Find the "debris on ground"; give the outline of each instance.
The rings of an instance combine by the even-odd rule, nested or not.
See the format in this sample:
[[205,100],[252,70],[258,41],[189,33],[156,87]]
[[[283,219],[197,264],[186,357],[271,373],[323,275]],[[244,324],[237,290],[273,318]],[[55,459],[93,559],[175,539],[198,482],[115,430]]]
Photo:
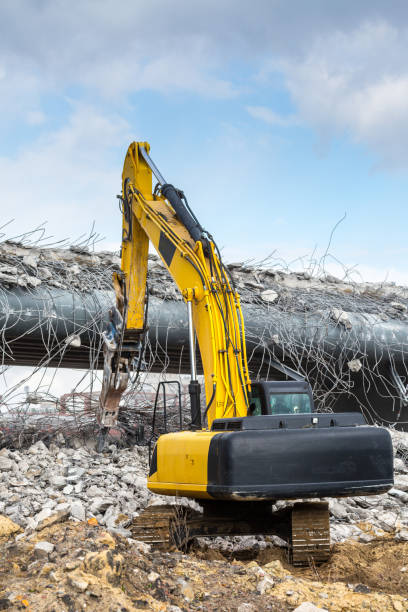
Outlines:
[[[36,529],[70,519],[82,521],[94,518],[106,528],[119,530],[128,536],[127,524],[143,509],[151,504],[175,502],[175,498],[155,495],[147,489],[148,447],[135,445],[129,448],[119,448],[112,443],[102,455],[95,451],[95,441],[89,439],[86,446],[75,448],[68,446],[62,436],[58,445],[54,440],[48,447],[41,440],[25,449],[14,450],[3,448],[0,452],[0,512],[22,529]],[[408,433],[391,431],[394,447],[394,460],[395,478],[394,487],[385,495],[348,498],[329,499],[332,541],[340,542],[350,539],[366,542],[385,533],[395,533],[400,542],[408,539]],[[265,540],[241,539],[239,546],[265,546]],[[220,539],[225,552],[235,546],[233,538],[228,540]],[[277,511],[288,504],[279,500],[276,504]],[[218,547],[216,538],[210,545]],[[191,505],[191,500],[183,500]]]
[[222,555],[216,559],[200,550],[188,553],[152,551],[148,545],[106,530],[103,526],[85,521],[66,520],[38,531],[0,538],[0,609],[50,612],[54,610],[75,612],[81,610],[104,610],[108,612],[145,610],[174,612],[195,610],[228,612],[249,611],[329,610],[335,612],[366,609],[380,612],[406,610],[408,605],[407,543],[398,543],[391,538],[367,544],[357,542],[336,544],[331,561],[319,567],[295,569],[288,565],[283,550],[274,546],[248,561]]
[[[408,472],[405,463],[408,435],[397,431],[393,434],[396,473],[395,487],[383,496],[330,499],[333,554],[329,561],[320,566],[293,568],[287,562],[286,542],[275,536],[267,537],[198,538],[187,554],[174,550],[166,552],[151,550],[150,545],[132,539],[131,522],[148,504],[174,503],[180,500],[153,495],[146,488],[147,450],[144,446],[118,450],[113,444],[102,454],[97,454],[91,447],[75,449],[53,443],[48,447],[41,441],[26,449],[0,451],[0,457],[6,460],[0,473],[0,609],[9,610],[53,611],[104,610],[108,612],[141,610],[254,612],[270,610],[328,610],[333,612],[351,610],[403,611],[408,608]],[[277,509],[286,503],[277,502]]]

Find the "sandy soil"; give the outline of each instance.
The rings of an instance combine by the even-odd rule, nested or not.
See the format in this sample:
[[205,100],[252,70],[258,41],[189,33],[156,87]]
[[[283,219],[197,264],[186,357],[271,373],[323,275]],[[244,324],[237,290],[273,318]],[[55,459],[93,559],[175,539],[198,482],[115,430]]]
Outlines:
[[[68,521],[35,532],[29,537],[16,536],[19,527],[0,516],[0,610],[26,610],[48,612],[91,610],[110,612],[144,610],[176,612],[194,610],[229,612],[282,611],[293,610],[305,600],[329,611],[368,610],[381,612],[390,610],[403,611],[408,609],[408,543],[398,543],[389,535],[369,544],[348,542],[334,546],[331,560],[322,566],[296,569],[286,563],[284,550],[277,548],[265,549],[252,556],[248,553],[240,558],[227,557],[214,550],[193,550],[188,554],[152,551],[144,544],[109,534],[93,521],[80,523]],[[55,547],[50,553],[36,549],[36,544],[45,541]]]

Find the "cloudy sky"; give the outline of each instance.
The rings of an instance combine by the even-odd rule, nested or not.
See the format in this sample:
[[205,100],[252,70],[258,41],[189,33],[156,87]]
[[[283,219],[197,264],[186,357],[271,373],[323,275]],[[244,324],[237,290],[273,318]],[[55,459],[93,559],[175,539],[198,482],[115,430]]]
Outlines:
[[70,0],[2,0],[0,7],[0,169],[2,220],[16,219],[6,230],[12,236],[47,221],[47,232],[57,238],[76,237],[88,231],[95,220],[97,231],[105,238],[100,247],[117,247],[120,235],[120,220],[115,196],[120,189],[121,167],[128,144],[133,140],[149,140],[153,158],[167,180],[184,189],[198,217],[223,248],[227,260],[261,259],[272,252],[289,262],[314,253],[317,258],[324,254],[334,225],[347,214],[333,235],[326,264],[335,271],[335,257],[349,267],[356,266],[364,278],[408,282],[407,206],[408,134],[408,3],[404,0],[251,0],[196,0]]

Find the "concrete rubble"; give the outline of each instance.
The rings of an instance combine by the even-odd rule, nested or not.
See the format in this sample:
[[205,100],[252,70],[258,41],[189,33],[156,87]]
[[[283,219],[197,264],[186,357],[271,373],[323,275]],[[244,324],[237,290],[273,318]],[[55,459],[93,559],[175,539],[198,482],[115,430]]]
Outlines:
[[[369,314],[380,314],[385,320],[390,319],[408,320],[408,289],[391,282],[374,283],[370,282],[353,282],[345,275],[344,279],[337,278],[330,274],[321,273],[317,276],[304,271],[293,272],[267,266],[267,262],[259,266],[240,262],[227,265],[243,303],[271,304],[283,311],[313,312],[322,308],[328,309],[333,319],[349,328],[348,312],[363,311]],[[68,289],[84,293],[94,290],[112,290],[112,272],[120,269],[120,259],[117,254],[108,251],[90,252],[87,248],[73,247],[67,249],[30,247],[7,241],[0,244],[0,287],[6,288],[15,285],[28,288],[45,286]],[[163,299],[181,301],[181,296],[169,274],[158,256],[149,253],[149,292]]]
[[[22,528],[30,531],[40,529],[68,518],[79,521],[94,518],[108,529],[123,535],[131,535],[127,528],[132,519],[149,504],[167,503],[175,498],[154,495],[146,489],[147,449],[141,446],[118,450],[115,445],[111,445],[108,452],[101,455],[92,450],[92,446],[75,449],[62,445],[51,444],[49,448],[41,441],[24,450],[10,450],[3,448],[0,452],[0,512]],[[349,498],[330,499],[332,541],[341,542],[350,539],[366,541],[381,533],[395,533],[400,540],[408,539],[408,467],[403,457],[408,457],[408,433],[392,432],[395,454],[395,485],[386,495]],[[284,546],[284,542],[277,537],[270,539],[248,537],[236,539],[218,538],[212,541],[203,540],[202,545],[228,550],[242,549],[255,546],[260,549],[273,545]],[[286,502],[277,501],[276,509],[283,507]]]
[[[331,531],[334,553],[326,568],[311,568],[295,571],[285,564],[285,542],[277,537],[199,538],[189,556],[178,552],[156,553],[147,545],[132,539],[131,521],[149,504],[176,503],[176,499],[152,495],[146,488],[148,453],[145,446],[120,449],[112,443],[102,455],[95,452],[92,438],[83,445],[59,436],[47,446],[40,440],[26,449],[0,449],[0,558],[0,609],[13,610],[30,609],[51,612],[57,601],[59,610],[100,610],[102,601],[108,611],[146,609],[170,612],[204,611],[316,611],[345,612],[351,609],[403,611],[407,608],[408,587],[402,586],[407,568],[404,561],[408,552],[408,433],[391,430],[394,450],[395,485],[386,495],[336,499],[330,499]],[[384,566],[393,565],[392,583],[383,578]],[[360,574],[354,572],[354,565],[348,561],[355,557],[359,559]],[[382,549],[387,556],[374,572]],[[365,574],[365,556],[369,553],[372,559]],[[179,500],[198,508],[193,501]],[[276,502],[277,509],[284,506],[286,502]]]
[[[0,497],[0,609],[13,610],[30,609],[51,612],[58,602],[58,610],[100,610],[102,605],[107,610],[186,612],[191,610],[237,612],[291,611],[306,612],[345,612],[351,609],[361,609],[402,612],[408,605],[408,585],[404,561],[408,552],[408,433],[392,432],[395,457],[395,486],[389,493],[381,496],[330,500],[332,539],[335,545],[332,558],[325,567],[300,569],[291,568],[285,561],[284,542],[278,538],[258,537],[200,539],[188,555],[177,551],[155,552],[146,544],[132,539],[131,520],[149,504],[174,503],[175,499],[150,494],[146,488],[147,450],[144,446],[118,450],[113,444],[102,454],[96,454],[89,440],[87,446],[72,448],[62,444],[38,442],[25,450],[1,450]],[[393,573],[389,578],[385,575],[391,565]]]

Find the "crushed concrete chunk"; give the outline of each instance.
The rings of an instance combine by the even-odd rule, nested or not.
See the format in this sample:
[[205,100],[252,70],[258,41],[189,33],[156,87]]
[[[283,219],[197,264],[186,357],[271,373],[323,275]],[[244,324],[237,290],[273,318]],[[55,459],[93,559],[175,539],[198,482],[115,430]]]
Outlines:
[[178,581],[177,581],[179,585],[180,591],[184,598],[187,602],[191,602],[194,598],[194,591],[192,586],[191,583],[183,579],[178,579]]
[[156,572],[153,571],[149,573],[147,579],[148,577],[149,582],[153,583],[160,579],[160,575]]
[[114,502],[115,501],[111,498],[95,497],[90,507],[90,509],[91,513],[95,514],[104,513],[110,505],[111,506]]
[[330,513],[335,517],[338,519],[343,519],[347,518],[348,514],[348,511],[346,507],[338,501],[334,499],[330,499],[329,505]]
[[42,280],[40,278],[28,275],[22,275],[19,279],[19,285],[21,280],[21,286],[27,286],[36,287],[42,284]]
[[[396,478],[398,478],[400,483],[405,483],[399,485],[399,488],[403,490],[407,490],[408,492],[408,476],[405,476],[406,480],[401,480],[405,477],[399,475],[400,472],[402,474],[407,474],[408,472],[407,467],[405,463],[402,459],[398,457],[394,457],[394,469],[397,474]],[[407,488],[404,487],[406,486]]]
[[89,584],[86,580],[79,578],[75,576],[69,576],[68,580],[71,586],[75,589],[80,592],[85,592],[87,589]]
[[363,532],[359,537],[359,541],[363,543],[369,543],[376,539],[376,537],[375,536],[368,533]]
[[327,274],[324,279],[326,282],[334,284],[337,284],[341,282],[338,278],[332,275],[328,274]]
[[408,529],[403,529],[399,531],[398,531],[396,535],[395,536],[395,540],[400,542],[404,542],[408,541]]
[[67,484],[68,483],[77,483],[80,479],[85,473],[86,469],[81,467],[78,467],[74,468],[70,468],[66,477]]
[[85,513],[85,509],[81,501],[77,500],[73,502],[72,501],[70,512],[72,517],[80,521],[84,521],[85,519],[86,514]]
[[48,557],[49,554],[53,552],[55,547],[52,543],[45,541],[39,541],[41,542],[37,542],[34,548],[34,553],[37,558],[41,558]]
[[31,454],[36,455],[40,453],[40,454],[49,453],[49,451],[46,445],[41,441],[39,441],[34,444],[30,446],[28,450],[28,454]]
[[[402,491],[407,492],[408,492],[408,475],[402,474],[396,474],[394,479],[394,483],[395,487]],[[394,470],[395,468],[395,462],[394,464]]]
[[314,605],[313,603],[309,602],[303,602],[303,603],[294,609],[293,612],[327,612],[327,608],[321,608]]
[[6,457],[0,457],[0,471],[2,471],[4,472],[12,470],[15,465],[15,462],[11,460]]
[[35,518],[37,526],[35,530],[40,531],[57,523],[62,522],[68,519],[69,513],[68,504],[62,504],[56,507],[54,511],[49,508],[46,508],[38,514]]
[[276,301],[278,299],[279,295],[278,293],[272,290],[266,290],[262,292],[261,293],[261,297],[265,302],[272,303]]
[[258,583],[256,589],[259,594],[262,595],[270,591],[275,586],[275,582],[269,577],[265,575]]
[[384,512],[386,513],[381,513],[377,518],[377,520],[380,526],[383,530],[387,532],[391,532],[395,529],[398,516],[395,513],[391,512]]
[[66,481],[64,477],[59,475],[55,475],[50,477],[49,481],[51,486],[57,489],[62,489],[66,486]]
[[331,318],[337,323],[341,324],[346,328],[344,329],[351,330],[352,328],[352,324],[349,317],[348,313],[338,308],[332,308],[331,313]]
[[406,305],[400,302],[391,302],[391,304],[390,305],[397,310],[401,312],[406,312],[408,309]]
[[362,363],[361,363],[360,359],[353,359],[347,363],[347,365],[350,370],[350,371],[355,372],[355,373],[360,371],[362,367]]
[[30,266],[31,267],[37,269],[38,259],[38,257],[33,253],[28,253],[24,255],[22,260],[24,265]]
[[68,336],[65,340],[65,344],[66,344],[73,347],[79,348],[81,345],[81,339],[80,335],[76,334],[72,334],[74,335]]
[[408,503],[408,493],[405,492],[394,487],[388,491],[388,495],[389,495],[396,498],[405,504]]

